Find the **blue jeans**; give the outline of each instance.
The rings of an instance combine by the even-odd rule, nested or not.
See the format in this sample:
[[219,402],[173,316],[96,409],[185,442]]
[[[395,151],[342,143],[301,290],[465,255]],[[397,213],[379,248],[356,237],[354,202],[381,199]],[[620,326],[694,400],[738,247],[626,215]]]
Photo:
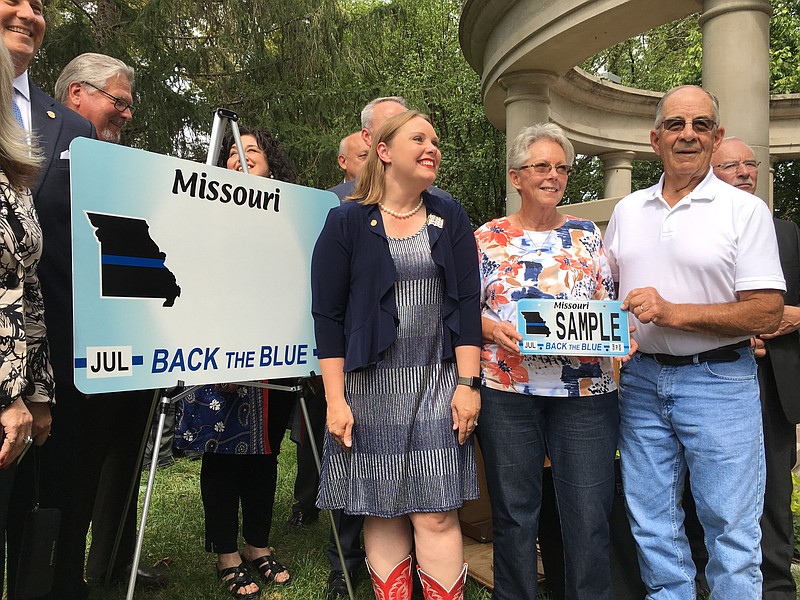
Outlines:
[[760,544],[759,520],[762,513],[765,473],[761,411],[755,361],[750,349],[739,349],[740,358],[734,362],[697,362],[684,366],[665,366],[639,353],[622,367],[620,379],[620,453],[626,504],[633,534],[637,542],[642,578],[648,590],[648,600],[695,600],[695,569],[683,524],[684,518],[681,499],[687,467],[691,474],[691,486],[709,555],[706,575],[714,598],[744,600],[761,599]]
[[535,600],[537,593],[536,541],[541,500],[541,480],[545,453],[550,457],[564,545],[566,598],[570,600],[610,600],[609,528],[608,523],[614,491],[614,467],[619,421],[616,392],[590,397],[540,397],[499,391],[484,387],[481,392],[482,406],[477,436],[484,457],[493,524],[494,570],[493,600]]

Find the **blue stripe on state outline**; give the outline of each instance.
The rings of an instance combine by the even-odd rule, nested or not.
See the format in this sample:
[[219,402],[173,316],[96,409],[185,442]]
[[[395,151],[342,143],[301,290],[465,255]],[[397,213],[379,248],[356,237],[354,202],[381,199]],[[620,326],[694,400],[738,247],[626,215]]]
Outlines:
[[128,266],[137,267],[166,269],[164,259],[158,259],[137,257],[102,254],[101,257],[102,264],[107,265]]

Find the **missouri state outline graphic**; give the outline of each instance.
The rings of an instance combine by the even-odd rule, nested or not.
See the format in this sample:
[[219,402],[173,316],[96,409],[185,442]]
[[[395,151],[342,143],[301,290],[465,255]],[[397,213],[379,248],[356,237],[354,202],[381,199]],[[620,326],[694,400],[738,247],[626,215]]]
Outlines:
[[101,293],[103,297],[164,299],[163,307],[171,307],[181,292],[174,274],[165,266],[166,256],[149,234],[149,225],[145,219],[87,212],[87,217],[95,229],[95,234],[100,244],[101,286]]

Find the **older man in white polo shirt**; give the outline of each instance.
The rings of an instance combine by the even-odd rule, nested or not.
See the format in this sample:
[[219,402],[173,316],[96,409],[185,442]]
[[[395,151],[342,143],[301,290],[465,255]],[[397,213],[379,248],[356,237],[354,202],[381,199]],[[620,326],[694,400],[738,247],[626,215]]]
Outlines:
[[664,174],[656,185],[625,197],[615,209],[606,234],[607,253],[624,305],[634,318],[639,352],[622,368],[620,386],[620,450],[627,508],[638,549],[643,580],[651,600],[695,599],[695,570],[684,528],[680,501],[687,468],[691,471],[691,483],[710,556],[706,574],[715,599],[754,599],[761,597],[759,526],[764,492],[764,459],[760,402],[755,362],[749,340],[752,335],[775,330],[780,322],[784,285],[770,213],[762,200],[718,181],[710,167],[711,155],[723,138],[717,99],[701,87],[684,86],[668,91],[659,104],[650,144],[663,162]]

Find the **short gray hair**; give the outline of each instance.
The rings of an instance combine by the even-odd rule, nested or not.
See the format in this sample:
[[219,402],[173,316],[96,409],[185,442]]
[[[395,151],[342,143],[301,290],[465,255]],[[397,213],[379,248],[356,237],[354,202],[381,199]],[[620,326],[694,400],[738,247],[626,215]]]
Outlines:
[[395,102],[407,108],[406,100],[399,96],[391,96],[387,97],[379,97],[369,102],[361,111],[361,123],[362,129],[367,129],[368,131],[372,131],[372,119],[375,106],[384,102]]
[[120,60],[103,54],[93,53],[85,53],[78,56],[68,63],[59,76],[55,86],[55,98],[63,103],[67,100],[69,85],[74,82],[84,82],[101,89],[105,88],[112,77],[121,77],[128,81],[133,89],[135,73],[133,69]]
[[681,85],[672,88],[665,93],[657,104],[654,125],[654,129],[658,129],[664,120],[664,105],[666,101],[670,96],[679,91],[690,88],[695,88],[704,92],[712,102],[713,112],[712,118],[718,127],[720,123],[720,117],[719,100],[715,95],[701,86],[693,85]]
[[539,123],[522,129],[520,133],[514,140],[508,151],[507,155],[508,167],[513,169],[522,166],[527,156],[528,150],[532,144],[541,140],[550,140],[560,145],[564,152],[567,165],[572,166],[575,155],[574,147],[559,126],[551,123]]

